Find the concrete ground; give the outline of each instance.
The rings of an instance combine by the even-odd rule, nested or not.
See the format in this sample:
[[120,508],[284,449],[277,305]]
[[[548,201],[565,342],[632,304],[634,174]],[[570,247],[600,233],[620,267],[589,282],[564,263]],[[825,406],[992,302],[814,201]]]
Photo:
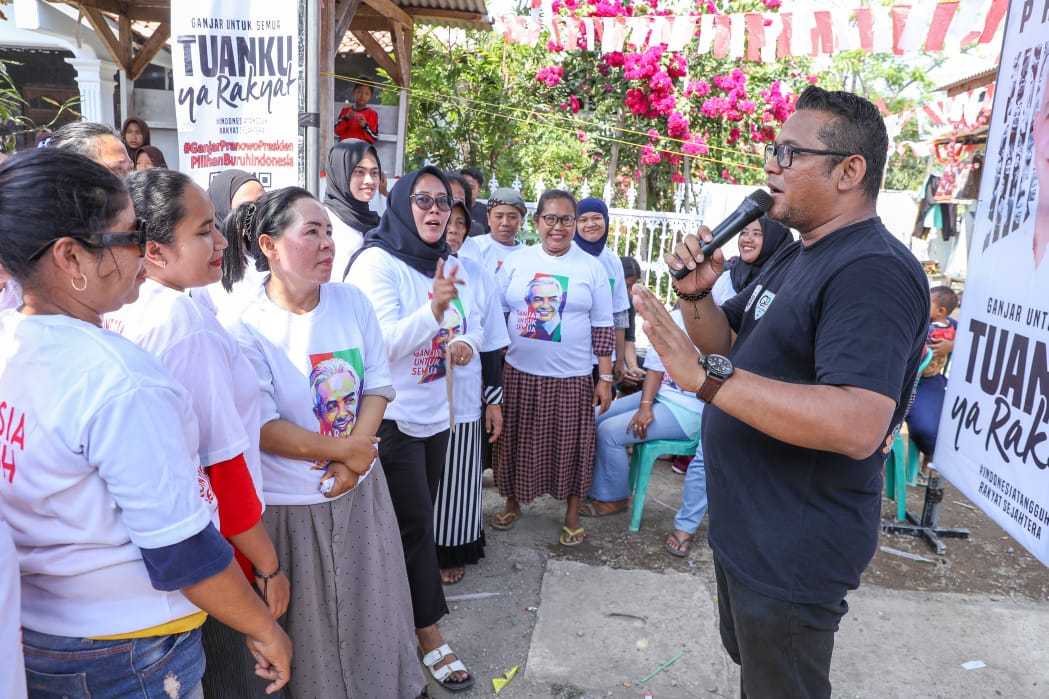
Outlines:
[[[689,559],[670,559],[660,545],[671,524],[681,480],[666,468],[656,468],[641,533],[629,534],[625,516],[586,520],[590,540],[571,550],[556,544],[563,504],[545,498],[531,505],[512,531],[487,530],[487,558],[469,569],[462,583],[445,588],[452,613],[441,623],[447,638],[475,674],[477,687],[458,696],[494,697],[491,680],[517,665],[521,669],[499,697],[661,697],[738,697],[739,673],[720,646],[713,571],[704,525]],[[891,589],[866,580],[859,590],[849,595],[850,610],[837,637],[832,676],[835,696],[864,698],[921,697],[1049,697],[1049,602],[1017,595],[971,594]],[[486,489],[486,515],[497,511],[501,503],[493,489]],[[960,558],[968,543],[951,543],[947,556]],[[922,549],[893,539],[883,543],[918,552]],[[980,661],[984,667],[963,669],[968,661]],[[434,685],[431,695],[450,696]],[[912,562],[916,572],[930,563]]]

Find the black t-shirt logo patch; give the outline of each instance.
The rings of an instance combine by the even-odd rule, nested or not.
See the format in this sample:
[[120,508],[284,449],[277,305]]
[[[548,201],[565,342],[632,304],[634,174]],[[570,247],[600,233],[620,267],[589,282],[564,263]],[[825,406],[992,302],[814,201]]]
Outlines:
[[760,283],[755,288],[748,300],[743,313],[749,312],[756,299],[761,292],[763,287]]
[[754,316],[755,320],[759,320],[767,311],[774,300],[776,295],[770,290],[765,290],[758,300],[754,312]]

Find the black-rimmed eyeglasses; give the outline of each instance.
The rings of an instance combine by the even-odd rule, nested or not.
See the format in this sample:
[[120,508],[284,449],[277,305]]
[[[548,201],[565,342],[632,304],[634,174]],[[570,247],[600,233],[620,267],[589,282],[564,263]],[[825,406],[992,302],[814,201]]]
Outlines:
[[766,145],[764,153],[764,161],[766,165],[775,160],[781,169],[786,169],[792,167],[795,154],[804,154],[826,156],[848,157],[855,154],[838,151],[812,149],[800,147],[788,144],[770,144]]
[[[116,246],[133,245],[138,247],[140,258],[145,255],[146,241],[146,226],[144,221],[137,219],[135,231],[113,232],[104,232],[83,236],[70,236],[86,247],[102,249]],[[34,262],[45,254],[44,253],[60,239],[55,239],[45,244],[29,257],[29,262]]]
[[563,215],[559,216],[554,214],[545,214],[539,217],[546,225],[552,228],[559,224],[566,228],[574,226],[576,222],[576,217],[573,215]]

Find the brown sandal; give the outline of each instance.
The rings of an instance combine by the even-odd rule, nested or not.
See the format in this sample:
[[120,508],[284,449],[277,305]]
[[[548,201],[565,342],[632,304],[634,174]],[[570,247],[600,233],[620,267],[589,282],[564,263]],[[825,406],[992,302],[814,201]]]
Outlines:
[[587,500],[580,505],[579,512],[581,516],[594,518],[603,517],[619,514],[627,511],[628,507],[625,502],[620,509],[610,510],[603,510],[598,508],[594,503],[598,501]]
[[519,519],[521,515],[520,511],[505,511],[495,515],[492,520],[492,524],[493,528],[501,530],[508,530],[512,528],[515,522]]

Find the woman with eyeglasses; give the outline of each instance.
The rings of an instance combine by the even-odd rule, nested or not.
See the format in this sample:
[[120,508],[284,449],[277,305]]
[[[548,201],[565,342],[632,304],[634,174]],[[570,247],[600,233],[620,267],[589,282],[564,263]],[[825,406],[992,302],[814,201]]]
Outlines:
[[212,522],[214,503],[200,478],[198,427],[191,397],[154,357],[124,338],[102,329],[102,317],[135,300],[144,279],[145,235],[124,184],[105,168],[78,155],[44,148],[11,159],[0,168],[0,263],[24,287],[22,310],[0,312],[0,391],[5,403],[0,510],[13,531],[21,565],[23,642],[30,695],[90,694],[97,697],[164,696],[174,684],[182,697],[200,697],[204,661],[200,628],[208,614],[246,635],[255,660],[255,673],[270,681],[270,690],[280,689],[290,678],[291,643],[233,561],[233,551]]
[[363,247],[351,261],[346,280],[361,289],[373,303],[385,343],[397,400],[389,406],[378,432],[380,460],[388,480],[401,535],[411,592],[417,637],[426,665],[439,684],[453,692],[468,689],[475,681],[444,640],[437,623],[447,612],[434,540],[434,504],[444,466],[455,409],[453,393],[456,368],[468,365],[477,354],[480,342],[480,311],[470,294],[459,294],[460,288],[476,283],[449,253],[444,234],[452,205],[450,184],[440,170],[429,165],[400,179],[390,191],[387,208],[378,227],[366,234]]
[[324,204],[330,216],[336,252],[333,267],[335,278],[341,279],[353,254],[361,247],[364,235],[379,224],[380,216],[371,209],[369,204],[382,180],[382,171],[377,151],[374,146],[365,141],[351,138],[335,144],[329,151],[326,172],[326,189]]
[[[289,603],[289,582],[281,567],[273,544],[262,523],[262,476],[258,444],[261,425],[261,402],[253,367],[212,313],[190,298],[186,290],[218,282],[226,240],[215,225],[214,210],[207,194],[186,175],[173,170],[151,170],[132,174],[127,181],[131,198],[147,236],[145,260],[146,280],[140,288],[138,300],[105,317],[105,327],[121,334],[155,356],[191,397],[198,424],[202,488],[208,486],[217,505],[219,530],[234,547],[246,579],[261,593],[274,619],[283,615]],[[212,618],[202,628],[208,661],[204,684],[208,696],[256,696],[264,694],[265,685],[253,683],[253,661],[237,633]]]
[[[497,529],[510,529],[521,515],[521,505],[545,494],[568,502],[559,541],[564,546],[576,546],[586,538],[580,522],[580,502],[591,486],[595,452],[595,404],[603,414],[612,402],[612,354],[614,343],[612,299],[606,271],[598,260],[572,243],[576,228],[576,201],[567,191],[547,190],[538,201],[535,221],[541,244],[512,253],[505,260],[501,282],[504,307],[509,310],[508,328],[511,339],[504,370],[504,432],[495,449],[495,478],[501,494],[506,498],[504,509],[492,522]],[[598,358],[598,381],[593,382],[592,357]]]

